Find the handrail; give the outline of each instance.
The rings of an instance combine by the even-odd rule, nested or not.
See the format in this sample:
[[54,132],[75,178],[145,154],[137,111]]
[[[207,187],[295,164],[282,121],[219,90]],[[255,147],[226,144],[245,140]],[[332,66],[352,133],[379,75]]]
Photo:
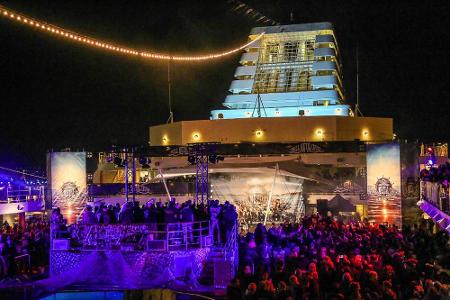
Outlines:
[[156,225],[166,225],[185,224],[192,224],[207,223],[211,222],[208,220],[203,220],[205,221],[184,222],[181,221],[168,223],[167,222],[157,223],[152,222],[146,223],[127,223],[129,224],[123,223],[114,223],[106,224],[102,223],[88,224],[72,224],[68,225],[68,227],[75,226],[115,226],[119,225],[128,226],[137,226]]
[[430,197],[429,199],[428,195],[432,192],[430,192],[430,188],[426,183],[428,182],[426,181],[421,180],[420,185],[421,185],[420,189],[421,191],[420,196],[420,200],[426,201],[427,202],[434,206],[438,209],[446,213],[450,212],[449,198],[448,193],[448,187],[444,186],[441,184],[437,182],[434,183],[430,182],[437,190],[436,191],[436,197]]
[[[167,251],[209,247],[212,241],[209,229],[209,221],[195,221],[197,222],[157,223],[117,224],[73,224],[68,226],[67,230],[54,230],[51,235],[53,237],[57,236],[56,233],[60,233],[59,236],[66,234],[66,240],[69,239],[74,246],[69,249],[86,251],[103,249],[114,250],[122,250],[123,246],[130,250],[148,250]],[[52,249],[56,249],[52,241]],[[67,248],[67,246],[60,246]]]
[[[24,254],[20,255],[14,257],[14,261],[19,271],[24,271],[28,274],[31,270],[31,255],[27,253]],[[28,263],[26,265],[26,266],[19,264],[20,261]]]
[[230,259],[231,259],[232,265],[232,272],[233,272],[232,276],[234,276],[236,269],[238,265],[238,259],[237,238],[237,231],[238,225],[237,221],[235,221],[229,238],[228,238],[226,243],[224,247],[224,254],[225,258]]
[[[3,194],[6,198],[0,200],[0,203],[14,203],[34,201],[40,201],[44,200],[44,187],[42,186],[29,186],[28,188],[24,189],[19,189],[21,188],[15,189],[9,188],[9,187],[4,190]],[[37,199],[33,199],[36,195]]]
[[20,203],[33,202],[43,202],[44,200],[44,198],[30,199],[23,199],[22,195],[21,198],[17,199],[10,199],[11,197],[7,199],[0,200],[0,204]]
[[441,211],[445,213],[450,213],[450,211],[446,206],[445,208],[442,202],[442,199],[439,199],[439,202],[434,202],[436,201],[429,200],[425,197],[420,200],[428,203]]

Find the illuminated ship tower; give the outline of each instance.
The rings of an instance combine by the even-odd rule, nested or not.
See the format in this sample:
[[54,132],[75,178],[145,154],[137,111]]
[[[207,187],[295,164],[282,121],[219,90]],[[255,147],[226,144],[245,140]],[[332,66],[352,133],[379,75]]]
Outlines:
[[345,104],[345,98],[342,81],[342,69],[339,50],[331,23],[311,23],[280,26],[258,27],[252,30],[249,36],[250,40],[256,39],[261,33],[265,33],[262,38],[248,47],[240,60],[241,65],[236,70],[229,90],[231,94],[227,96],[223,104],[227,109],[215,110],[211,112],[211,119],[228,119],[258,117],[330,116],[347,116],[352,114],[349,106]]
[[359,117],[354,115],[349,105],[345,103],[340,53],[331,23],[320,23],[298,24],[252,28],[249,39],[254,41],[261,33],[265,34],[245,49],[235,73],[229,89],[230,93],[223,103],[225,108],[211,111],[210,120],[182,121],[150,127],[150,146],[185,145],[191,143],[218,142],[225,144],[248,142],[280,143],[303,142],[364,141],[384,141],[393,139],[393,123],[391,118]]

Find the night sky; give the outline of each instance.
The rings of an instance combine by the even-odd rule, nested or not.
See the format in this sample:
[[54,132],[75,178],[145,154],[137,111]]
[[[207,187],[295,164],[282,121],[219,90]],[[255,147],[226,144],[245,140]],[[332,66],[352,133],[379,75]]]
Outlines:
[[[21,166],[44,167],[46,150],[66,148],[97,150],[106,149],[112,144],[147,144],[149,126],[164,123],[168,118],[167,91],[167,62],[152,61],[111,53],[77,44],[0,18],[0,134],[0,166]],[[244,1],[249,5],[267,16],[288,25],[290,12],[294,12],[294,23],[301,23],[329,21],[334,24],[342,58],[347,103],[354,105],[356,92],[356,45],[359,44],[360,69],[360,107],[365,116],[394,117],[395,134],[404,139],[426,141],[448,141],[450,136],[447,119],[450,114],[450,95],[449,22],[450,1],[422,1],[420,5],[413,1],[309,1]],[[201,52],[214,52],[235,47],[246,41],[250,28],[261,25],[241,13],[232,12],[233,7],[224,0],[204,1],[59,1],[12,1],[0,1],[6,7],[74,31],[134,48],[181,54],[193,54]],[[175,120],[208,119],[210,109],[220,108],[238,63],[240,53],[219,60],[194,63],[179,63],[172,66],[172,95]]]

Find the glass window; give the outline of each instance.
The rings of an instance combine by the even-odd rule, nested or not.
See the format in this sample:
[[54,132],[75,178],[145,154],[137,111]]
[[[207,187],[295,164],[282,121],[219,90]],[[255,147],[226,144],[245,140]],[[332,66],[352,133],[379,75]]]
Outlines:
[[298,42],[286,42],[284,45],[284,57],[285,61],[289,62],[293,62],[297,60],[298,54]]

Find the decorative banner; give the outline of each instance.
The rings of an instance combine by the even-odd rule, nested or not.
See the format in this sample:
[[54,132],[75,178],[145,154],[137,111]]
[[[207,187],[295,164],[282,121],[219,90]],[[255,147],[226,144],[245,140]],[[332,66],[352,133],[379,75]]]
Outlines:
[[49,169],[49,179],[51,191],[52,203],[53,208],[59,207],[64,217],[68,223],[73,223],[86,204],[87,197],[86,190],[86,152],[53,152],[48,154],[50,166]]
[[400,146],[396,143],[388,144],[370,144],[367,148],[367,181],[368,203],[368,214],[369,222],[373,222],[380,224],[386,223],[390,225],[394,224],[398,226],[402,226],[401,213],[401,181],[400,158]]

